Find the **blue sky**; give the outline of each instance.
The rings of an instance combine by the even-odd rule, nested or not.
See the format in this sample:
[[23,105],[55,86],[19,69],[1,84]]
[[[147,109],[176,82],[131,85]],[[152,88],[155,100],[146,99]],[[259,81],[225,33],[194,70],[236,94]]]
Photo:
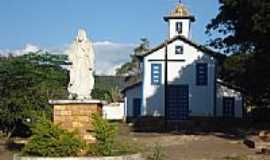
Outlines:
[[[163,16],[167,15],[175,6],[178,0],[75,0],[0,0],[0,50],[4,51],[21,50],[27,45],[31,47],[61,49],[68,45],[74,38],[78,29],[82,28],[86,29],[90,38],[99,45],[109,45],[111,46],[115,44],[125,48],[122,50],[118,48],[117,52],[124,52],[120,55],[125,58],[117,60],[118,66],[121,61],[127,61],[129,53],[123,53],[132,51],[133,45],[138,43],[140,38],[144,37],[149,38],[152,47],[165,39],[167,35],[167,25],[163,20]],[[183,0],[183,2],[189,9],[196,18],[196,22],[192,26],[193,39],[198,42],[204,43],[208,40],[208,36],[204,33],[206,23],[218,13],[218,0]],[[100,47],[98,51],[100,55],[110,54],[109,47],[106,54]],[[115,52],[113,49],[111,52]]]

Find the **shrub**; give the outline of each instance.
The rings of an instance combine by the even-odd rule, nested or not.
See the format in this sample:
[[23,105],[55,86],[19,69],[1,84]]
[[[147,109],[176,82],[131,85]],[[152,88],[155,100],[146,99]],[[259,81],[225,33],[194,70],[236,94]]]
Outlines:
[[92,120],[92,125],[94,129],[93,132],[94,137],[95,137],[97,142],[94,144],[89,144],[88,147],[88,152],[90,155],[97,156],[117,156],[121,155],[134,154],[139,152],[140,150],[135,143],[131,143],[129,140],[128,142],[122,139],[118,140],[117,138],[118,128],[116,123],[111,123],[108,121],[102,118],[101,115],[97,114],[93,114],[92,116],[93,122]]
[[69,132],[65,130],[60,128],[59,126],[54,124],[43,116],[43,117],[39,119],[35,125],[31,128],[33,134],[30,140],[22,150],[24,156],[25,155],[37,156],[48,157],[56,157],[73,156],[77,156],[81,150],[84,146],[83,142],[78,138],[74,132]]
[[89,146],[89,151],[92,155],[96,155],[109,156],[113,155],[113,145],[115,142],[115,140],[117,128],[115,125],[111,124],[106,120],[101,117],[101,115],[97,114],[92,114],[92,120],[93,118],[92,124],[94,128],[93,134],[97,141],[96,144],[93,144]]

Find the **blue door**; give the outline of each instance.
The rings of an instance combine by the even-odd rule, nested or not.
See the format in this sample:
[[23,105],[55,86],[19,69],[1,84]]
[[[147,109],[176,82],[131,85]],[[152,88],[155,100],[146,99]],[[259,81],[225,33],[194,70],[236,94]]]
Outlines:
[[235,101],[234,97],[223,97],[223,117],[226,118],[231,118],[235,117]]
[[167,109],[167,120],[175,121],[180,120],[184,120],[188,119],[189,111],[189,86],[187,85],[169,85],[167,89],[167,102],[168,104],[166,105]]
[[137,118],[138,117],[141,115],[141,99],[139,98],[134,98],[133,101],[133,117]]

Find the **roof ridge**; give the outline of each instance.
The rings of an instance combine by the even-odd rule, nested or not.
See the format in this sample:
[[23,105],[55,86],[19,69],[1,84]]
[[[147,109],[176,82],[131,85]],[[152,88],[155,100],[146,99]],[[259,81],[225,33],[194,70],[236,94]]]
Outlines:
[[163,42],[150,50],[146,52],[140,56],[137,57],[143,57],[147,56],[156,51],[162,48],[167,44],[169,44],[173,42],[178,39],[179,39],[200,50],[204,52],[205,53],[209,54],[209,55],[214,57],[217,58],[223,58],[227,56],[223,54],[218,52],[214,51],[211,49],[203,45],[199,44],[196,42],[185,37],[181,35],[178,35],[174,36],[174,37],[170,39],[164,40],[164,42]]

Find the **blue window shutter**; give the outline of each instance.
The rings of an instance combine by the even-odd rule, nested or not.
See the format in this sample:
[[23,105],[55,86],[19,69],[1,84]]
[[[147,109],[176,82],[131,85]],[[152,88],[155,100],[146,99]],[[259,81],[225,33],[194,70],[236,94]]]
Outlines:
[[162,75],[161,71],[162,72],[161,68],[161,64],[151,64],[151,84],[153,85],[157,85],[161,84],[161,79]]
[[201,86],[206,86],[208,83],[208,64],[206,63],[197,63],[196,68],[196,85]]

